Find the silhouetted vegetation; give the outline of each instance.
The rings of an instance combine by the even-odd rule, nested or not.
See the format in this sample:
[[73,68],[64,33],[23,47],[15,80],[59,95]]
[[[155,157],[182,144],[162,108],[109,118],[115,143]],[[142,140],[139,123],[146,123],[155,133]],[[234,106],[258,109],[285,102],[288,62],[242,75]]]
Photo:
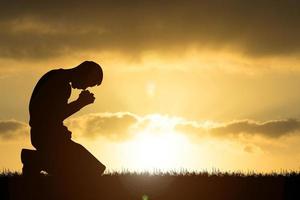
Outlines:
[[206,172],[194,173],[190,173],[185,171],[162,173],[158,171],[154,173],[132,173],[126,172],[118,173],[118,172],[106,174],[99,178],[92,180],[82,180],[75,178],[71,180],[64,180],[60,178],[46,175],[42,175],[35,177],[26,177],[16,173],[6,172],[1,174],[0,179],[2,192],[0,199],[75,199],[95,199],[116,200],[120,199],[137,200],[169,200],[180,199],[184,200],[193,199],[220,199],[224,200],[229,199],[270,199],[274,200],[279,199],[300,199],[300,172],[288,172],[265,174],[256,173],[222,172],[216,170],[211,173]]

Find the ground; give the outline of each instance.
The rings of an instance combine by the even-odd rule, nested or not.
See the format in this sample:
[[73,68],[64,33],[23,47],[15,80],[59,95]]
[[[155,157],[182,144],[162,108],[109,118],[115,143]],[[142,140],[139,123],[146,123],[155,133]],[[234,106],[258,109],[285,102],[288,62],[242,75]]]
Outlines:
[[237,199],[300,199],[300,173],[296,172],[276,174],[253,174],[231,173],[222,173],[218,172],[212,173],[176,173],[152,174],[144,173],[140,174],[134,173],[115,173],[109,174],[90,180],[83,178],[76,177],[66,180],[59,177],[52,177],[47,175],[43,175],[36,177],[24,177],[20,174],[4,173],[0,176],[1,192],[0,199],[20,199],[24,200],[31,199],[70,199],[74,200],[79,199],[95,199],[116,200],[120,199],[125,200],[175,200],[180,199],[184,200],[195,199],[207,199],[211,200],[220,199],[224,200],[228,199],[232,200]]

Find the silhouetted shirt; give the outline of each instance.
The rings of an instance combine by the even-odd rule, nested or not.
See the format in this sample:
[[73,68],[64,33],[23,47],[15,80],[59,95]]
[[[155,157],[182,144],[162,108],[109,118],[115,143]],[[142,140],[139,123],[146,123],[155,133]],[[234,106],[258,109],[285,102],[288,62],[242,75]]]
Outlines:
[[51,147],[56,144],[71,139],[71,133],[63,123],[65,112],[71,92],[71,87],[63,69],[58,69],[56,70],[52,70],[48,72],[39,80],[34,89],[31,97],[29,107],[30,119],[29,123],[31,127],[31,141],[32,145],[38,149]]

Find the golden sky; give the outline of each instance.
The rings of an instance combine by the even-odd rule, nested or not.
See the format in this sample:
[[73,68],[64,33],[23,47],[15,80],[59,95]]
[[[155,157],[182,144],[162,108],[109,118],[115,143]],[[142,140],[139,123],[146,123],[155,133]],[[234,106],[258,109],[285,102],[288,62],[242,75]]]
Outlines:
[[[300,22],[299,1],[269,1],[136,1],[91,1],[84,3],[80,1],[50,1],[36,2],[32,1],[0,3],[0,134],[0,167],[20,171],[21,165],[19,156],[21,147],[31,148],[29,137],[28,119],[28,103],[33,88],[40,77],[50,69],[75,67],[85,60],[92,60],[99,63],[105,72],[102,86],[90,89],[95,95],[96,101],[64,122],[73,133],[73,139],[85,146],[111,170],[150,170],[154,168],[165,170],[175,169],[202,170],[216,168],[223,170],[264,171],[283,170],[299,170],[300,164],[300,95],[298,91],[300,84]],[[72,99],[76,98],[80,91],[73,91]]]

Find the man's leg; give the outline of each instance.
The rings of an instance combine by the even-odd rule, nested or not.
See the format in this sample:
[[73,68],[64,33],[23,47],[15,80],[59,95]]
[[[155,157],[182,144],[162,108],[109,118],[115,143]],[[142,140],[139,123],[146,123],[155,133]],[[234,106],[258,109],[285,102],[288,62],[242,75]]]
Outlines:
[[91,176],[98,176],[102,175],[106,167],[86,149],[86,148],[79,144],[71,140],[70,140],[64,145],[66,146],[61,147],[62,151],[60,157],[60,167],[65,169],[61,173],[66,173],[72,176],[84,176],[82,177]]
[[73,177],[89,177],[87,176],[93,177],[102,175],[106,167],[99,161],[85,148],[81,145],[71,140],[67,140],[62,142],[50,145],[50,144],[45,148],[41,150],[38,150],[42,156],[42,160],[43,170],[52,175],[59,177],[63,177],[63,176],[72,178]]

